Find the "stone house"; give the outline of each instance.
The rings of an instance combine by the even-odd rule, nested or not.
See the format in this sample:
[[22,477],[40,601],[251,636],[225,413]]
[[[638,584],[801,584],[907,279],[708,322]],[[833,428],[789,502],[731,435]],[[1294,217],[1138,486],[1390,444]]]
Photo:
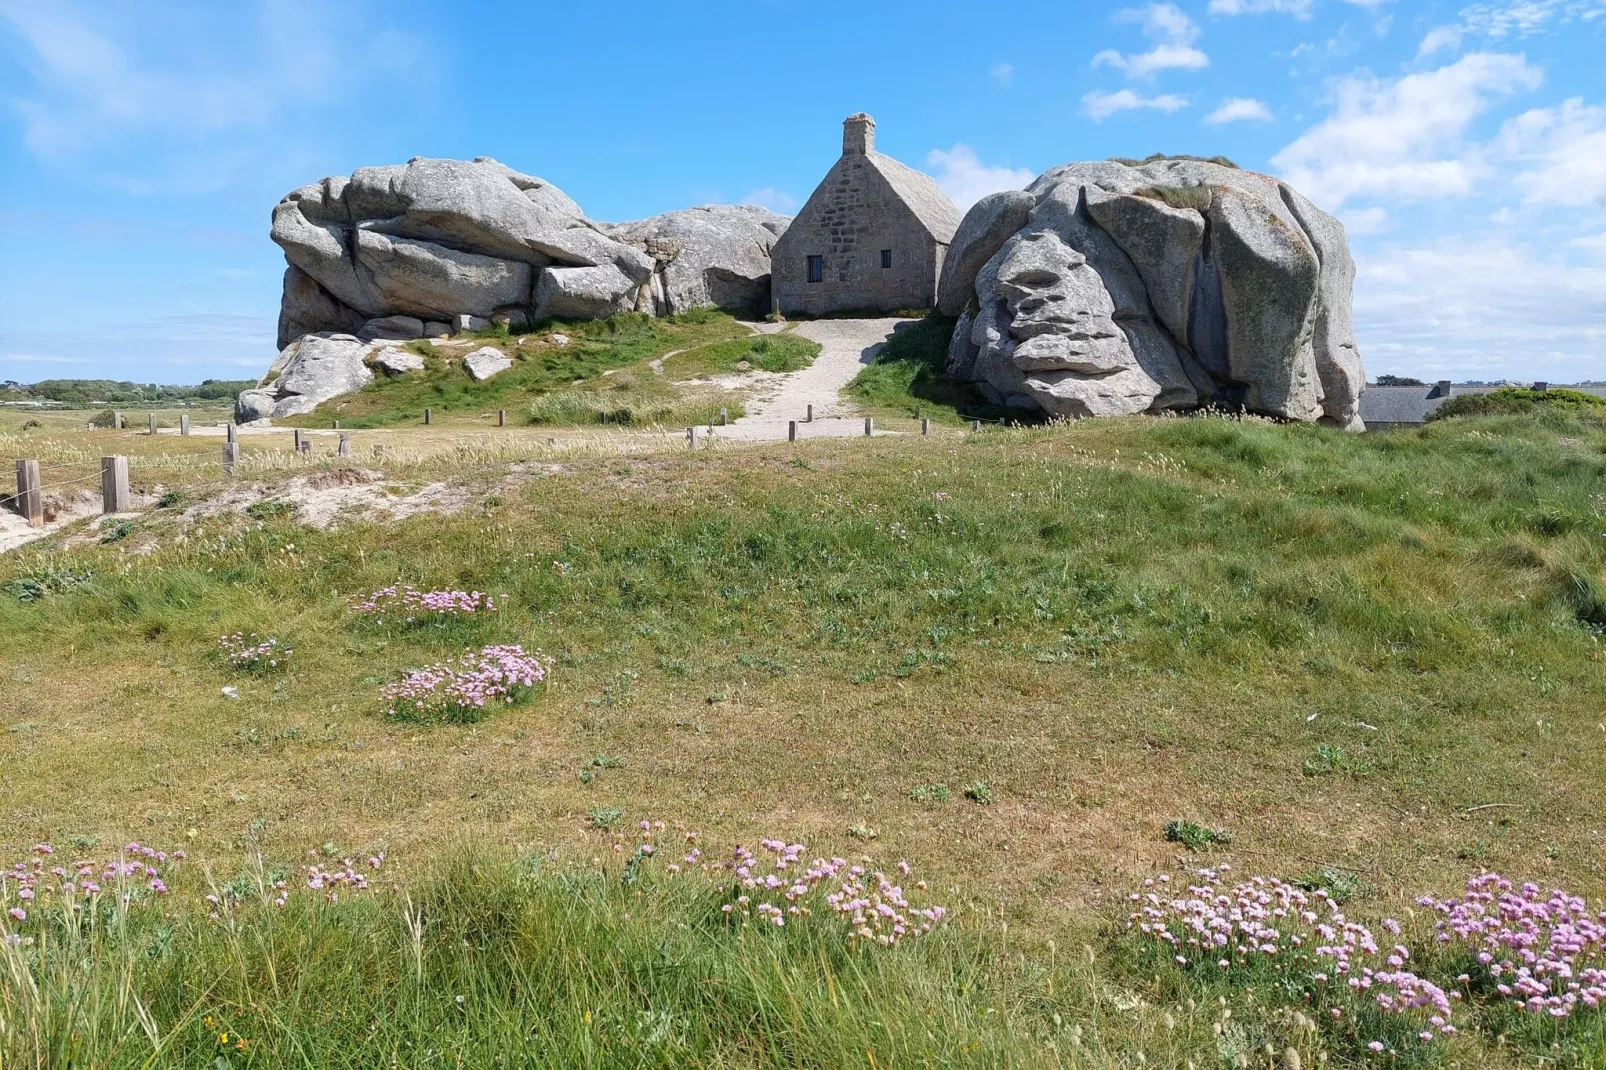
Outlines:
[[772,249],[771,283],[773,308],[784,315],[933,308],[945,256],[961,217],[955,205],[930,177],[875,151],[875,122],[863,112],[844,120],[843,154]]

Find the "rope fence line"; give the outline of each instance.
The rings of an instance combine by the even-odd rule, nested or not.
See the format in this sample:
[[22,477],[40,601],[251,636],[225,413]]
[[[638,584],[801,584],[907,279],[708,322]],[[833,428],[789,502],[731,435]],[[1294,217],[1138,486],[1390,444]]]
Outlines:
[[[317,458],[303,445],[307,431],[294,429],[296,445],[287,450],[271,442],[249,454],[234,451],[239,443],[227,442],[222,460],[203,461],[200,454],[164,454],[139,458],[143,484],[161,486],[165,480],[149,478],[152,473],[175,479],[223,468],[228,477],[195,484],[180,483],[168,489],[195,494],[238,487],[254,475],[315,470],[330,463],[363,461],[409,466],[424,465],[456,454],[459,474],[468,475],[500,469],[541,452],[569,455],[598,445],[593,438],[572,440],[560,448],[556,438],[548,438],[545,445],[508,440],[494,435],[425,453],[398,453],[394,443],[374,444],[371,452],[357,458],[354,450],[346,453],[327,452]],[[72,477],[49,479],[50,490],[99,482],[102,492],[104,513],[126,512],[130,506],[129,457],[101,457],[98,469]],[[35,461],[17,461],[19,486],[16,494],[0,495],[0,506],[39,510],[46,474],[96,468],[95,459],[40,465]],[[670,428],[631,428],[626,445],[648,444],[675,434]],[[970,418],[971,429],[978,432],[983,425],[1019,427],[1019,422],[1000,417]],[[709,434],[697,434],[701,427],[687,429],[687,439],[694,448],[719,437],[715,425],[708,425]],[[917,409],[922,435],[930,434],[930,421]],[[341,448],[348,448],[356,428],[341,432]],[[873,435],[874,418],[865,418],[865,437]],[[29,523],[43,524],[42,513],[36,513]],[[788,440],[797,441],[795,421]],[[478,463],[469,462],[469,455],[480,453]],[[494,459],[485,458],[486,452],[501,454]]]

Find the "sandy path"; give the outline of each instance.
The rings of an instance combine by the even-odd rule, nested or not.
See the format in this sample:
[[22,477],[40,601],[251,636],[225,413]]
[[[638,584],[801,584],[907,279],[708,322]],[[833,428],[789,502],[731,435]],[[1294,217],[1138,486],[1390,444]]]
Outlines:
[[[840,391],[870,362],[902,319],[878,319],[832,319],[801,322],[794,332],[821,344],[823,350],[810,367],[762,386],[745,404],[746,415],[729,426],[709,429],[713,437],[734,441],[770,441],[787,439],[788,422],[797,419],[799,439],[863,434],[863,419],[854,415],[853,405],[840,397]],[[814,423],[805,423],[808,405],[814,405]],[[766,324],[757,329],[772,334],[780,328]]]

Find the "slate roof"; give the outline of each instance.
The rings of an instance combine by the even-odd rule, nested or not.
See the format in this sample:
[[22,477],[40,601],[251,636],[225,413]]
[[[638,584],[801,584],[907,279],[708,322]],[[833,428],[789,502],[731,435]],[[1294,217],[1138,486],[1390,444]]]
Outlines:
[[933,237],[937,242],[950,245],[961,218],[957,208],[949,197],[941,191],[934,179],[901,163],[893,158],[877,152],[866,154],[870,162]]

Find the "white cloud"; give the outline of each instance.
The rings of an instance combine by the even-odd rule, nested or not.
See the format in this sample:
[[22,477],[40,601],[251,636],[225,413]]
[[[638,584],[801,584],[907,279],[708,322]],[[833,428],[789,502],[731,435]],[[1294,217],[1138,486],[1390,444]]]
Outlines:
[[1382,230],[1387,225],[1388,215],[1386,209],[1377,206],[1341,211],[1339,217],[1350,236],[1355,236],[1375,233]]
[[1599,234],[1579,237],[1572,239],[1569,244],[1575,247],[1583,249],[1606,261],[1606,231]]
[[1274,118],[1268,107],[1262,102],[1253,98],[1230,97],[1226,99],[1203,120],[1211,124],[1221,124],[1239,121],[1270,121]]
[[1130,77],[1147,77],[1159,71],[1170,69],[1197,70],[1209,65],[1209,57],[1191,44],[1199,35],[1199,28],[1181,9],[1170,3],[1153,3],[1143,8],[1123,9],[1114,17],[1117,22],[1139,22],[1146,36],[1157,44],[1147,52],[1128,55],[1113,49],[1106,49],[1096,54],[1092,62],[1093,67],[1109,66],[1122,71]]
[[1312,0],[1210,0],[1207,10],[1212,15],[1234,16],[1248,14],[1281,13],[1292,14],[1296,19],[1304,20],[1311,17],[1313,6]]
[[1271,161],[1291,184],[1331,211],[1355,196],[1386,196],[1406,200],[1466,194],[1487,165],[1477,146],[1468,144],[1466,137],[1470,124],[1500,98],[1539,87],[1543,73],[1516,54],[1472,53],[1447,66],[1393,80],[1352,75],[1337,82],[1335,112],[1276,154]]
[[750,191],[740,202],[745,205],[753,205],[763,207],[780,214],[793,214],[799,206],[798,198],[787,192],[770,187],[765,187]]
[[1481,3],[1462,9],[1460,14],[1469,32],[1496,39],[1508,37],[1527,37],[1539,32],[1553,22],[1561,26],[1577,21],[1591,22],[1606,16],[1606,0],[1510,0],[1504,3]]
[[[278,123],[294,123],[306,109],[328,105],[351,95],[355,88],[382,84],[371,76],[384,71],[386,90],[428,79],[410,39],[362,20],[358,4],[334,17],[308,0],[266,0],[254,5],[216,5],[180,0],[154,6],[92,4],[77,0],[0,0],[0,24],[22,44],[13,50],[30,80],[13,92],[8,103],[21,122],[23,143],[36,157],[58,165],[107,160],[105,181],[135,191],[214,188],[230,174],[257,167],[270,145],[260,134]],[[354,53],[347,43],[362,28],[363,47]],[[237,136],[232,143],[219,138],[227,132]]]
[[1095,121],[1101,122],[1112,115],[1129,110],[1150,109],[1171,113],[1188,106],[1187,98],[1176,94],[1163,94],[1153,97],[1143,97],[1128,88],[1113,92],[1089,92],[1082,97],[1082,111]]
[[1434,55],[1441,51],[1455,52],[1459,49],[1464,33],[1459,26],[1442,25],[1432,29],[1423,37],[1418,50],[1418,58],[1423,59]]
[[934,176],[939,186],[963,211],[988,194],[1004,190],[1023,188],[1035,178],[1035,173],[1027,169],[984,165],[971,147],[961,143],[948,150],[932,150],[927,157],[927,163],[935,172]]
[[1606,267],[1581,264],[1560,256],[1539,257],[1532,247],[1498,236],[1477,235],[1447,240],[1427,247],[1395,247],[1359,257],[1354,304],[1358,340],[1369,371],[1415,374],[1424,378],[1455,377],[1534,379],[1565,382],[1599,377],[1606,340]]
[[1001,85],[1012,85],[1014,74],[1014,69],[1012,64],[1005,62],[994,66],[990,72],[991,77]]
[[1495,146],[1509,167],[1518,169],[1514,180],[1527,204],[1576,208],[1596,205],[1606,209],[1606,107],[1586,105],[1581,98],[1574,97],[1552,108],[1530,110],[1504,123]]
[[1209,65],[1208,55],[1197,49],[1189,46],[1161,44],[1147,52],[1131,55],[1124,55],[1115,50],[1104,50],[1094,56],[1093,67],[1108,65],[1122,71],[1131,77],[1146,77],[1162,70],[1171,69],[1198,70]]

